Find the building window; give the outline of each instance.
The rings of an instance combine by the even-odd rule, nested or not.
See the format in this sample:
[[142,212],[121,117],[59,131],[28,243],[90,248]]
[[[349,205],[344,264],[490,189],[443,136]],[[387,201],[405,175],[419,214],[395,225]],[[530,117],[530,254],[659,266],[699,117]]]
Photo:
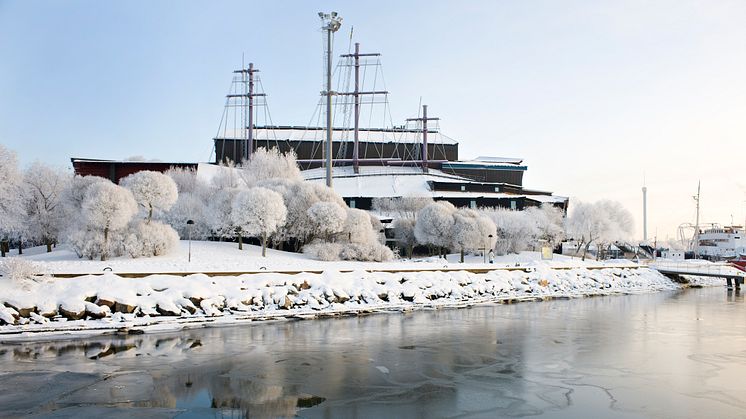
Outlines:
[[356,208],[356,203],[355,199],[350,199],[349,206],[351,208]]
[[472,209],[476,209],[477,205],[476,204],[476,200],[470,200],[470,208]]
[[461,185],[461,187],[460,185],[461,191],[465,191],[466,189],[465,185]]
[[517,206],[516,202],[515,200],[511,200],[510,203],[510,207],[512,210],[516,210]]

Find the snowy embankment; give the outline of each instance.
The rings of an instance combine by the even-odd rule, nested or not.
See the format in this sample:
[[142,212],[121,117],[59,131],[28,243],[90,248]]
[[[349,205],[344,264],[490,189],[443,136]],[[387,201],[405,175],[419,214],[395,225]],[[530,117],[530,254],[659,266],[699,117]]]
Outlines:
[[[385,263],[339,262],[318,262],[299,254],[271,251],[266,259],[257,256],[260,250],[252,245],[239,252],[232,243],[192,242],[192,263],[186,263],[186,242],[178,254],[146,259],[118,259],[105,262],[81,260],[63,248],[47,255],[30,249],[24,259],[33,261],[47,273],[93,273],[70,278],[45,277],[17,282],[4,278],[0,283],[0,339],[24,339],[45,334],[92,333],[132,329],[151,330],[173,329],[203,323],[227,324],[253,320],[295,317],[302,318],[379,311],[461,306],[489,302],[505,302],[657,291],[680,287],[654,270],[619,261],[612,266],[560,256],[555,261],[540,261],[537,252],[498,258],[495,264],[483,264],[478,256],[469,258],[470,263],[452,263],[436,258]],[[145,273],[169,272],[137,278],[124,277],[125,273]],[[217,272],[235,272],[228,275],[213,275]],[[175,274],[195,271],[205,272],[197,274]],[[114,272],[100,273],[107,266]]]

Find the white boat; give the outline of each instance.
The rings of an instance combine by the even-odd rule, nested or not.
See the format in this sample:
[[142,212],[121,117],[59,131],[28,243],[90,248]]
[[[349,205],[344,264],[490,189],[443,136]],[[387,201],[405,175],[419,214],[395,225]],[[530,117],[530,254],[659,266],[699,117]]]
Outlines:
[[700,258],[714,260],[723,260],[736,258],[740,255],[746,253],[746,233],[742,226],[720,226],[716,224],[712,224],[709,228],[702,229],[698,232],[695,251]]

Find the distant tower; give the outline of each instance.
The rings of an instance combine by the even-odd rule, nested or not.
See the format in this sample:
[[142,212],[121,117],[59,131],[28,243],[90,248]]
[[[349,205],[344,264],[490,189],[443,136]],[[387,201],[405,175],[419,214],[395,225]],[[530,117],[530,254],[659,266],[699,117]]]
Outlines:
[[646,197],[647,193],[647,187],[643,185],[642,189],[643,203],[643,242],[647,242],[648,238],[647,231],[647,201]]

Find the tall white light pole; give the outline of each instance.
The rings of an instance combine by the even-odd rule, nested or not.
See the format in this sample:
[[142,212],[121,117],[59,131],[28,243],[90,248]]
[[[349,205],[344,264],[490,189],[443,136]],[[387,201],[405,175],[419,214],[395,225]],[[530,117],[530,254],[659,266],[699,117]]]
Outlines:
[[318,14],[322,21],[322,30],[327,31],[327,46],[326,50],[327,56],[326,92],[324,92],[327,98],[327,136],[326,157],[326,183],[328,187],[332,188],[332,151],[333,147],[332,136],[333,133],[332,122],[332,47],[333,33],[337,31],[341,26],[342,18],[335,12],[328,13],[319,12]]
[[647,199],[646,201],[647,187],[645,186],[642,187],[643,201],[643,243],[647,243],[648,239],[647,228]]

